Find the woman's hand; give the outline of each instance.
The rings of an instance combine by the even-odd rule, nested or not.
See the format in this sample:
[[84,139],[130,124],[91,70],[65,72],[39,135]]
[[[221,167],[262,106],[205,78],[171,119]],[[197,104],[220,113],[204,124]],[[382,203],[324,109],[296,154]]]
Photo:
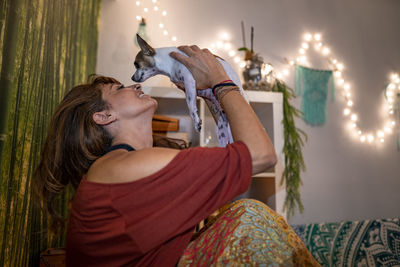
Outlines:
[[181,54],[176,52],[171,52],[169,55],[186,66],[192,74],[196,82],[197,89],[203,89],[212,88],[216,84],[229,79],[229,77],[226,73],[223,67],[213,54],[207,49],[201,50],[198,46],[192,45],[194,46],[181,46],[177,48],[187,55],[187,57]]

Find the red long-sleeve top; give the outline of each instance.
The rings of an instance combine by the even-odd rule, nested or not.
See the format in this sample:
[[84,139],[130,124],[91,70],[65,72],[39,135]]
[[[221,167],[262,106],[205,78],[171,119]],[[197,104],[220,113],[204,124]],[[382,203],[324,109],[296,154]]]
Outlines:
[[221,206],[247,190],[250,184],[252,169],[250,153],[246,146],[243,142],[236,142],[224,148],[210,148],[198,147],[182,150],[175,157],[167,166],[155,173],[142,179],[131,182],[106,184],[93,182],[82,179],[74,197],[69,221],[67,237],[67,266],[175,266],[189,242],[197,224]]

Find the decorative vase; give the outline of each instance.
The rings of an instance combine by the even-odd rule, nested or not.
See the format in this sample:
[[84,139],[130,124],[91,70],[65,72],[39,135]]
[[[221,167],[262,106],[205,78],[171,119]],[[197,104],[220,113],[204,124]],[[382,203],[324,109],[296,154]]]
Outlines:
[[262,74],[261,70],[264,64],[263,59],[262,57],[257,54],[255,54],[250,50],[251,51],[246,51],[245,57],[246,63],[246,65],[243,72],[243,76],[246,83],[251,81],[255,83],[258,83],[262,78]]

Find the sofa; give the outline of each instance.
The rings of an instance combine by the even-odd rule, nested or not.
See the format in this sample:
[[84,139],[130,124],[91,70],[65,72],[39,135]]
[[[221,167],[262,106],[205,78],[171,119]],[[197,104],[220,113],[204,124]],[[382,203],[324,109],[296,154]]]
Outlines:
[[387,267],[400,266],[400,218],[382,219],[358,221],[347,221],[328,223],[320,223],[301,225],[291,225],[303,241],[314,257],[322,266],[347,267],[378,267],[383,266]]

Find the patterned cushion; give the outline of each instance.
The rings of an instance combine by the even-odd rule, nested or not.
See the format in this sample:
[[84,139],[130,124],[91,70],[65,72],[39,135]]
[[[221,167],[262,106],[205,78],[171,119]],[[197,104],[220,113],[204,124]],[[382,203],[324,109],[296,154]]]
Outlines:
[[304,242],[314,257],[322,266],[355,266],[359,267],[392,266],[400,266],[400,218],[391,219],[356,221],[348,221],[336,223],[327,223],[300,225],[292,226],[296,232]]

